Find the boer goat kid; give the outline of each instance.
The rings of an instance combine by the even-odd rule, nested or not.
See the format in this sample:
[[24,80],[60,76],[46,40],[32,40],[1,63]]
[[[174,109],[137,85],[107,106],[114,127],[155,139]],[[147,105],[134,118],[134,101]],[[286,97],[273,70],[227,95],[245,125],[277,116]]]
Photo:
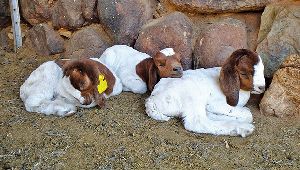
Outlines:
[[104,63],[114,70],[117,76],[120,78],[123,85],[123,91],[129,91],[142,94],[146,93],[147,89],[152,91],[154,87],[161,78],[168,77],[181,77],[183,70],[180,62],[180,58],[179,54],[175,54],[174,50],[171,48],[167,48],[159,52],[152,58],[147,54],[138,51],[128,46],[124,45],[114,45],[104,51],[100,58],[100,62]]
[[146,101],[145,105],[147,114],[154,119],[163,121],[167,121],[173,117],[179,117],[183,118],[185,129],[198,133],[208,133],[216,135],[231,135],[233,136],[240,135],[244,137],[251,134],[254,130],[252,114],[248,108],[243,106],[247,103],[250,96],[250,92],[256,94],[263,93],[265,88],[264,67],[261,58],[255,53],[245,49],[239,49],[234,52],[225,62],[222,67],[217,67],[205,69],[201,69],[184,71],[182,78],[170,79],[166,78],[162,79],[155,87],[150,97]]
[[20,88],[20,96],[25,105],[26,110],[30,112],[38,112],[47,115],[51,114],[61,116],[67,116],[75,112],[77,106],[87,108],[93,107],[97,105],[101,107],[104,106],[104,99],[110,96],[117,95],[122,92],[122,85],[119,79],[104,65],[100,63],[98,59],[80,59],[76,60],[63,60],[49,61],[44,63],[31,73],[31,74]]

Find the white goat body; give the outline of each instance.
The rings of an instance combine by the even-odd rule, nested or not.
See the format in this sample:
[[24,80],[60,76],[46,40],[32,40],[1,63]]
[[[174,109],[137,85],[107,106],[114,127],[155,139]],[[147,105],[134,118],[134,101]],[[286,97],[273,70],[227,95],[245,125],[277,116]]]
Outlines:
[[219,76],[221,67],[215,67],[215,68],[192,70],[184,71],[183,78],[163,78],[155,87],[150,97],[146,101],[146,113],[155,120],[167,121],[173,117],[182,117],[184,121],[184,126],[187,130],[199,133],[208,133],[216,135],[240,135],[244,137],[252,133],[255,127],[251,124],[252,120],[252,115],[249,109],[243,106],[247,103],[251,92],[240,90],[239,95],[239,100],[237,106],[234,107],[227,104],[225,95],[223,94],[219,84]]
[[[53,61],[48,61],[39,66],[36,70],[33,71],[20,88],[20,97],[24,103],[27,111],[32,112],[42,113],[46,115],[52,114],[62,116],[67,116],[75,112],[77,106],[87,108],[93,107],[96,105],[95,101],[88,105],[83,105],[84,99],[81,95],[81,92],[73,87],[70,82],[69,78],[63,75],[63,71],[61,67]],[[122,90],[122,85],[119,78],[115,75],[113,71],[110,69],[114,75],[116,80],[114,85],[113,92],[108,96],[105,95],[106,98],[116,95],[120,94]],[[93,58],[93,60],[100,62],[98,58]]]
[[105,50],[104,52],[99,59],[103,63],[104,63],[110,67],[116,74],[121,80],[121,81],[123,85],[123,91],[131,91],[135,93],[139,93],[141,94],[146,93],[147,89],[147,86],[145,82],[137,75],[136,70],[136,65],[146,58],[151,58],[148,54],[140,52],[136,50],[131,47],[124,45],[115,45]]

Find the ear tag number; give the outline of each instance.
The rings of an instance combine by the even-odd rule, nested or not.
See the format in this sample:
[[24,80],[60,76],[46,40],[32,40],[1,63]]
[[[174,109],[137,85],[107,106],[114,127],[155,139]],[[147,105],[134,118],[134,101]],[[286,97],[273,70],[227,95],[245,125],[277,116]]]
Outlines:
[[99,83],[97,87],[98,91],[99,94],[103,93],[108,87],[108,86],[107,82],[105,78],[101,73],[99,76]]

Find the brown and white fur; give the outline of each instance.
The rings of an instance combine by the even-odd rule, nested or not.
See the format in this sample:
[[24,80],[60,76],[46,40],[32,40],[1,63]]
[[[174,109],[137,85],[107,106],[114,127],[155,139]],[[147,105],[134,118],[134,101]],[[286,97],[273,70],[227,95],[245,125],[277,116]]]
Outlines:
[[[63,60],[49,61],[44,63],[31,73],[31,74],[20,88],[20,96],[25,105],[26,111],[41,113],[47,115],[51,114],[61,116],[67,116],[75,112],[77,106],[87,108],[93,107],[97,105],[101,107],[104,106],[105,97],[106,98],[110,96],[119,94],[122,90],[122,86],[119,79],[104,65],[97,61],[99,59],[80,59],[76,60]],[[99,94],[97,90],[97,86],[99,82],[98,78],[101,73],[105,78],[108,84],[108,88],[103,93]]]
[[155,85],[161,78],[170,77],[181,77],[183,70],[180,62],[180,58],[179,54],[175,53],[172,48],[167,48],[162,50],[152,57],[145,53],[140,52],[136,50],[131,47],[124,45],[114,45],[104,51],[100,58],[100,62],[104,63],[114,70],[119,78],[121,79],[123,86],[123,91],[129,91],[142,94],[148,90],[152,91]]
[[166,121],[173,117],[179,117],[183,118],[185,128],[190,131],[198,133],[208,133],[216,135],[240,135],[244,137],[252,133],[254,129],[252,122],[253,119],[250,110],[245,105],[250,97],[250,93],[263,93],[265,88],[264,67],[261,58],[255,53],[245,49],[239,49],[232,53],[232,55],[227,59],[222,67],[217,67],[205,69],[201,69],[184,71],[182,78],[174,79],[170,79],[166,78],[161,80],[155,87],[151,95],[146,101],[146,111],[149,116],[157,120]]

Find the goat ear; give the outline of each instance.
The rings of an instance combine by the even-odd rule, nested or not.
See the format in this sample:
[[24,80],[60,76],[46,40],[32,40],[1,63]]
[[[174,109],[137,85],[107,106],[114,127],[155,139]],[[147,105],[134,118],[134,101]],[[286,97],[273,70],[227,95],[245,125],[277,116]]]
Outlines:
[[229,105],[234,106],[235,106],[238,104],[239,98],[240,82],[238,74],[236,70],[235,66],[231,66],[225,67],[227,66],[223,67],[222,68],[220,74],[220,80],[219,78],[220,84],[220,86],[223,92],[226,97],[226,101]]
[[146,83],[149,91],[152,91],[155,85],[158,81],[157,69],[154,64],[154,62],[152,58],[148,58],[142,61],[137,65],[136,66],[136,72],[139,77]]
[[148,89],[151,93],[153,90],[155,85],[157,84],[158,80],[158,75],[156,67],[152,64],[153,65],[149,68],[148,77],[148,81],[147,83]]
[[162,66],[166,65],[166,57],[163,53],[159,52],[157,53],[156,54],[153,58],[154,62],[156,66]]

